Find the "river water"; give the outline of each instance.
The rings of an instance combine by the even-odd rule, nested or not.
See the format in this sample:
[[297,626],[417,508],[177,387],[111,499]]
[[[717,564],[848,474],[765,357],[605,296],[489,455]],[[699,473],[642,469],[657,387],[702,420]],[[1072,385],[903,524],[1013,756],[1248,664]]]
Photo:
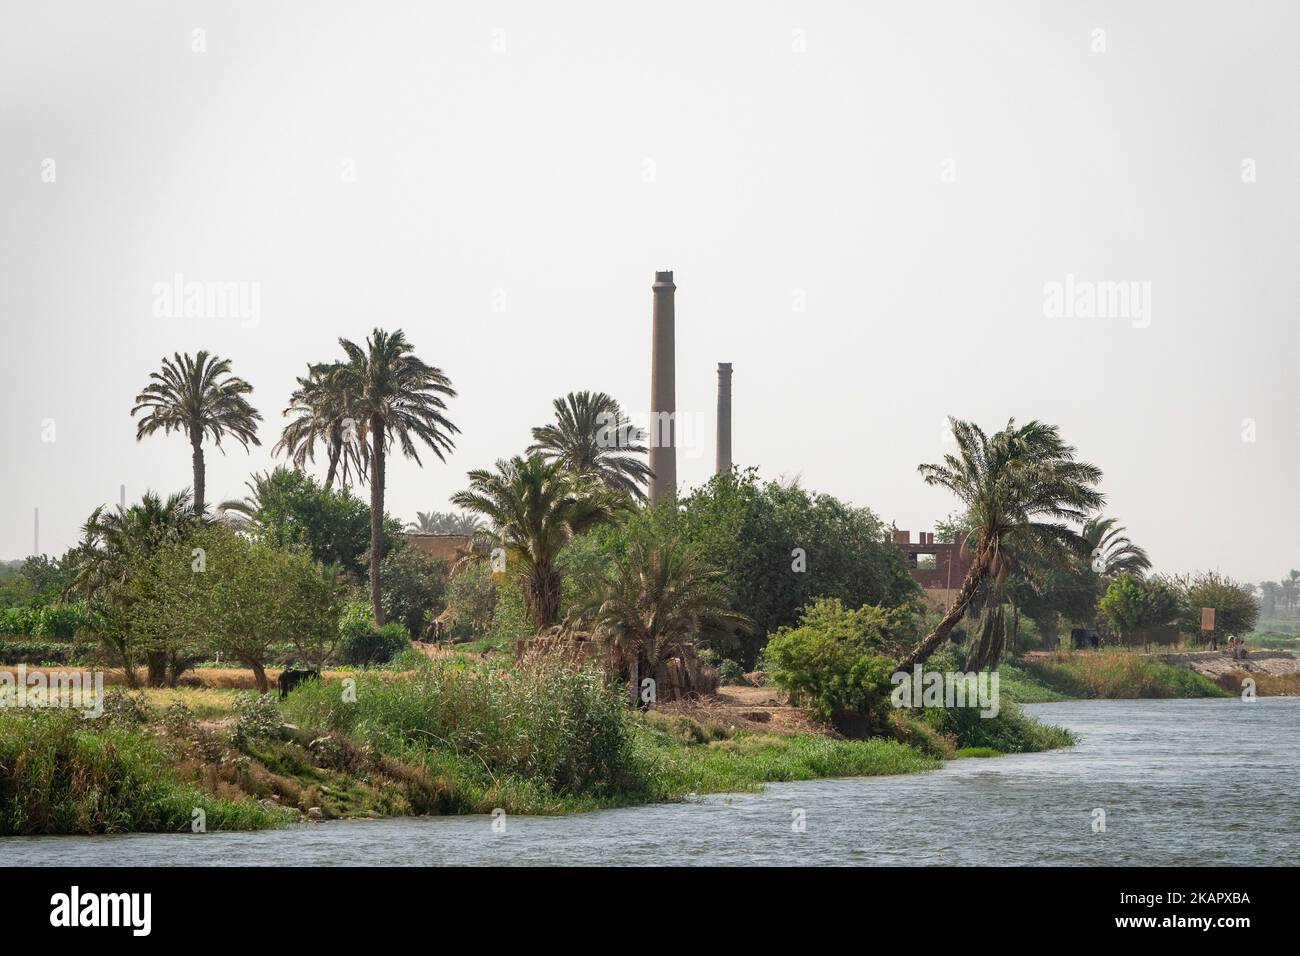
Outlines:
[[[452,865],[493,864],[790,865],[845,864],[1278,865],[1294,863],[1300,848],[1300,698],[1262,698],[1258,700],[1086,701],[1028,706],[1027,712],[1076,731],[1081,744],[1063,752],[952,761],[936,772],[898,776],[774,784],[762,793],[712,796],[676,803],[561,817],[509,817],[500,833],[487,816],[329,822],[266,832],[0,839],[0,860],[6,865]],[[1095,829],[1103,810],[1104,833]]]

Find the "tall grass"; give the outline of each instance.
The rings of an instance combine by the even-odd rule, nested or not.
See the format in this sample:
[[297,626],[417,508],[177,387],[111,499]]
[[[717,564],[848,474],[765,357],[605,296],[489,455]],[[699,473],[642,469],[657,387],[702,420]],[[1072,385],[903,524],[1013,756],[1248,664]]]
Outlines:
[[335,731],[359,738],[386,753],[406,759],[418,755],[432,771],[465,781],[464,799],[468,809],[482,810],[487,799],[508,799],[525,808],[545,810],[559,798],[609,798],[633,794],[644,788],[644,773],[633,738],[632,717],[625,708],[622,694],[608,687],[595,669],[575,669],[560,659],[539,657],[513,667],[487,665],[473,668],[460,661],[436,661],[403,680],[385,680],[364,673],[356,677],[355,702],[345,701],[337,683],[308,684],[292,695],[285,707],[288,718],[300,726]]
[[1152,660],[1128,650],[1115,649],[1055,654],[1045,658],[1021,661],[1019,667],[1051,690],[1075,698],[1138,699],[1157,698],[1221,697],[1228,695],[1212,681],[1192,669]]
[[265,809],[252,800],[234,801],[208,797],[179,782],[167,765],[158,741],[136,729],[101,720],[88,720],[68,711],[0,712],[0,835],[89,834],[138,831],[161,832],[190,831],[194,810],[203,810],[207,830],[266,828],[286,821],[285,813]]

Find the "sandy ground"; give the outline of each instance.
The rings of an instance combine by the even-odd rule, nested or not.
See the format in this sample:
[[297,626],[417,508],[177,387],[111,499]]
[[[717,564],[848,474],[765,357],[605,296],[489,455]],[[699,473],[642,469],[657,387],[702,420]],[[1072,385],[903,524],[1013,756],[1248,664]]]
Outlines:
[[1262,650],[1252,650],[1244,659],[1236,660],[1223,651],[1213,651],[1171,654],[1151,654],[1150,658],[1174,665],[1187,666],[1212,679],[1232,673],[1262,673],[1274,676],[1300,674],[1300,659],[1284,651]]
[[786,704],[782,696],[771,688],[762,687],[722,686],[714,698],[703,700],[656,705],[656,709],[668,713],[682,713],[700,722],[718,721],[740,729],[781,733],[827,733],[826,729],[816,725],[799,709]]

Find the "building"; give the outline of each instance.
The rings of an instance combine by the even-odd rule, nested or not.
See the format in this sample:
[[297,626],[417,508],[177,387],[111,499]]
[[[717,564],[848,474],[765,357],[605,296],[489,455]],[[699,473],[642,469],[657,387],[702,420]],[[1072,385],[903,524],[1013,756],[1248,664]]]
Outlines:
[[939,610],[946,610],[951,607],[971,565],[970,557],[963,552],[959,543],[936,542],[934,532],[919,532],[917,542],[913,543],[909,531],[894,529],[893,542],[903,552],[912,576],[924,590],[927,603]]
[[435,559],[444,561],[453,566],[457,561],[471,553],[473,545],[470,535],[419,532],[405,532],[401,535],[408,544],[418,548]]

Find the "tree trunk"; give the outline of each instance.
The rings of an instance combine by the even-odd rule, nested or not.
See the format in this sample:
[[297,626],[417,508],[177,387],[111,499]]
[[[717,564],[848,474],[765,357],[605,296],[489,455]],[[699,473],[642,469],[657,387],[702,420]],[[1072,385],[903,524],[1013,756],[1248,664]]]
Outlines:
[[269,682],[262,660],[250,659],[244,662],[253,670],[257,691],[261,694],[267,694],[269,691]]
[[192,448],[193,487],[193,504],[195,516],[203,517],[205,504],[205,471],[204,454],[202,448],[202,431],[192,428],[190,436]]
[[384,483],[384,422],[377,414],[371,417],[371,428],[373,445],[371,459],[371,516],[370,592],[375,623],[382,626],[385,622],[382,604],[379,567],[383,554]]
[[950,633],[965,613],[985,575],[987,569],[986,556],[980,552],[968,572],[952,608],[947,613],[931,633],[918,644],[899,664],[899,670],[910,670],[915,664],[924,663],[948,638]]
[[341,439],[331,435],[327,475],[324,485],[325,490],[330,490],[335,477],[342,450]]
[[562,589],[559,574],[549,565],[537,565],[533,570],[528,580],[526,597],[536,634],[556,624],[559,618]]
[[146,654],[147,674],[147,680],[148,686],[156,688],[165,686],[167,671],[167,653],[160,651],[151,651]]

